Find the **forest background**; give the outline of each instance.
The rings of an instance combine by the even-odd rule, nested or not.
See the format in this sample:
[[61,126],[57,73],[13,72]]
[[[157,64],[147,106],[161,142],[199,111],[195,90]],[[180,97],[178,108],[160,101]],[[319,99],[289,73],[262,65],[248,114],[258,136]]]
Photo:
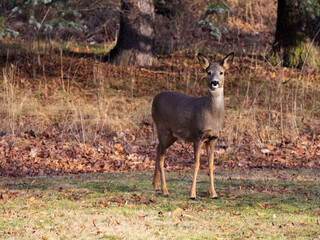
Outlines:
[[[150,103],[154,95],[162,91],[176,91],[195,96],[207,95],[204,78],[205,74],[201,69],[196,58],[198,51],[208,55],[214,60],[219,60],[227,53],[234,51],[236,56],[232,68],[228,71],[225,91],[227,115],[226,126],[216,148],[216,165],[227,169],[236,167],[281,168],[320,167],[319,117],[320,113],[319,68],[311,65],[307,60],[297,68],[283,66],[283,61],[274,62],[270,55],[275,38],[277,15],[277,1],[155,1],[155,34],[153,54],[156,60],[152,66],[121,66],[101,61],[116,44],[119,28],[119,16],[123,11],[119,1],[47,1],[4,1],[1,5],[0,27],[1,31],[1,75],[0,98],[1,105],[0,144],[1,176],[56,175],[67,173],[118,171],[148,171],[154,167],[156,134],[150,114]],[[170,149],[166,163],[167,170],[192,168],[192,145],[179,141]],[[204,159],[201,167],[208,168]],[[311,53],[311,43],[306,49]]]

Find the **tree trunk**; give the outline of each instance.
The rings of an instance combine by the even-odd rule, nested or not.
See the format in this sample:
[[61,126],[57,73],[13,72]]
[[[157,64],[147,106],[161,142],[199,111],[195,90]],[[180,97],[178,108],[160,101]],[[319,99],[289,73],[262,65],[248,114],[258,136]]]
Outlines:
[[310,24],[310,13],[304,0],[278,0],[278,4],[277,19],[275,39],[271,53],[268,57],[271,63],[275,63],[277,59],[283,60],[283,65],[289,67],[302,67],[306,62],[308,57],[310,59],[318,57],[309,54],[318,54],[316,50],[313,48],[314,52],[310,52],[312,41],[316,34],[314,30],[317,23]]
[[153,61],[153,49],[155,33],[154,32],[154,28],[155,14],[153,0],[122,0],[120,19],[120,26],[118,38],[116,45],[104,59],[104,60],[109,61],[117,65],[134,65],[139,66],[152,65]]

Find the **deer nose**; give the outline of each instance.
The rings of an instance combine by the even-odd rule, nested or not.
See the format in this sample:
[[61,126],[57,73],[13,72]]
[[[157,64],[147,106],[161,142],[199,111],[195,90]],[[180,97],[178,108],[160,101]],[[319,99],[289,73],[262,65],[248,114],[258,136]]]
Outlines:
[[213,81],[211,81],[211,85],[214,86],[220,85],[219,84],[219,82],[215,80]]

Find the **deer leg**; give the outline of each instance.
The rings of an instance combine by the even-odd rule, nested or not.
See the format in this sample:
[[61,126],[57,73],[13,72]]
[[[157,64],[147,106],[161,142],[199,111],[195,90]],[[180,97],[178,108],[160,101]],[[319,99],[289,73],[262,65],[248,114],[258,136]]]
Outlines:
[[159,154],[159,167],[160,171],[161,183],[162,194],[164,197],[168,197],[169,195],[166,184],[164,169],[164,162],[165,154],[166,150],[164,149],[160,149]]
[[217,194],[214,187],[214,178],[213,174],[214,166],[214,148],[217,140],[209,140],[206,144],[207,153],[209,162],[209,174],[210,186],[209,190],[210,194],[210,198],[214,199],[218,199],[218,195]]
[[169,147],[178,139],[173,136],[174,135],[169,134],[168,135],[162,136],[158,136],[159,140],[159,144],[157,148],[157,152],[156,163],[153,181],[153,185],[155,190],[159,190],[159,175],[161,178],[161,187],[163,196],[167,197],[169,196],[167,188],[165,179],[164,166],[164,162],[166,150]]
[[159,185],[160,169],[160,164],[159,166],[160,160],[160,149],[159,151],[160,146],[158,145],[157,149],[157,153],[155,166],[155,170],[153,180],[153,186],[154,190],[159,191],[160,189]]
[[198,141],[194,143],[194,151],[195,167],[194,172],[193,181],[190,193],[190,199],[195,200],[196,196],[196,184],[197,176],[200,164],[200,153],[201,147],[203,142],[202,141]]

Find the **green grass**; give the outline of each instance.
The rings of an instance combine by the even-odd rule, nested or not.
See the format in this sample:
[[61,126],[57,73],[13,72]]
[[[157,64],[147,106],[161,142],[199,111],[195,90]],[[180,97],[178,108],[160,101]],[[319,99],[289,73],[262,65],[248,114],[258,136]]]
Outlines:
[[61,176],[55,177],[15,178],[2,178],[0,185],[0,231],[1,239],[216,239],[237,239],[252,238],[275,239],[320,239],[320,172],[308,170],[299,171],[262,171],[252,170],[247,172],[216,172],[216,189],[220,196],[220,200],[212,200],[208,198],[208,175],[202,171],[198,179],[197,200],[193,201],[188,199],[192,173],[167,173],[167,180],[170,198],[163,198],[159,192],[153,191],[151,183],[152,173],[113,173]]

